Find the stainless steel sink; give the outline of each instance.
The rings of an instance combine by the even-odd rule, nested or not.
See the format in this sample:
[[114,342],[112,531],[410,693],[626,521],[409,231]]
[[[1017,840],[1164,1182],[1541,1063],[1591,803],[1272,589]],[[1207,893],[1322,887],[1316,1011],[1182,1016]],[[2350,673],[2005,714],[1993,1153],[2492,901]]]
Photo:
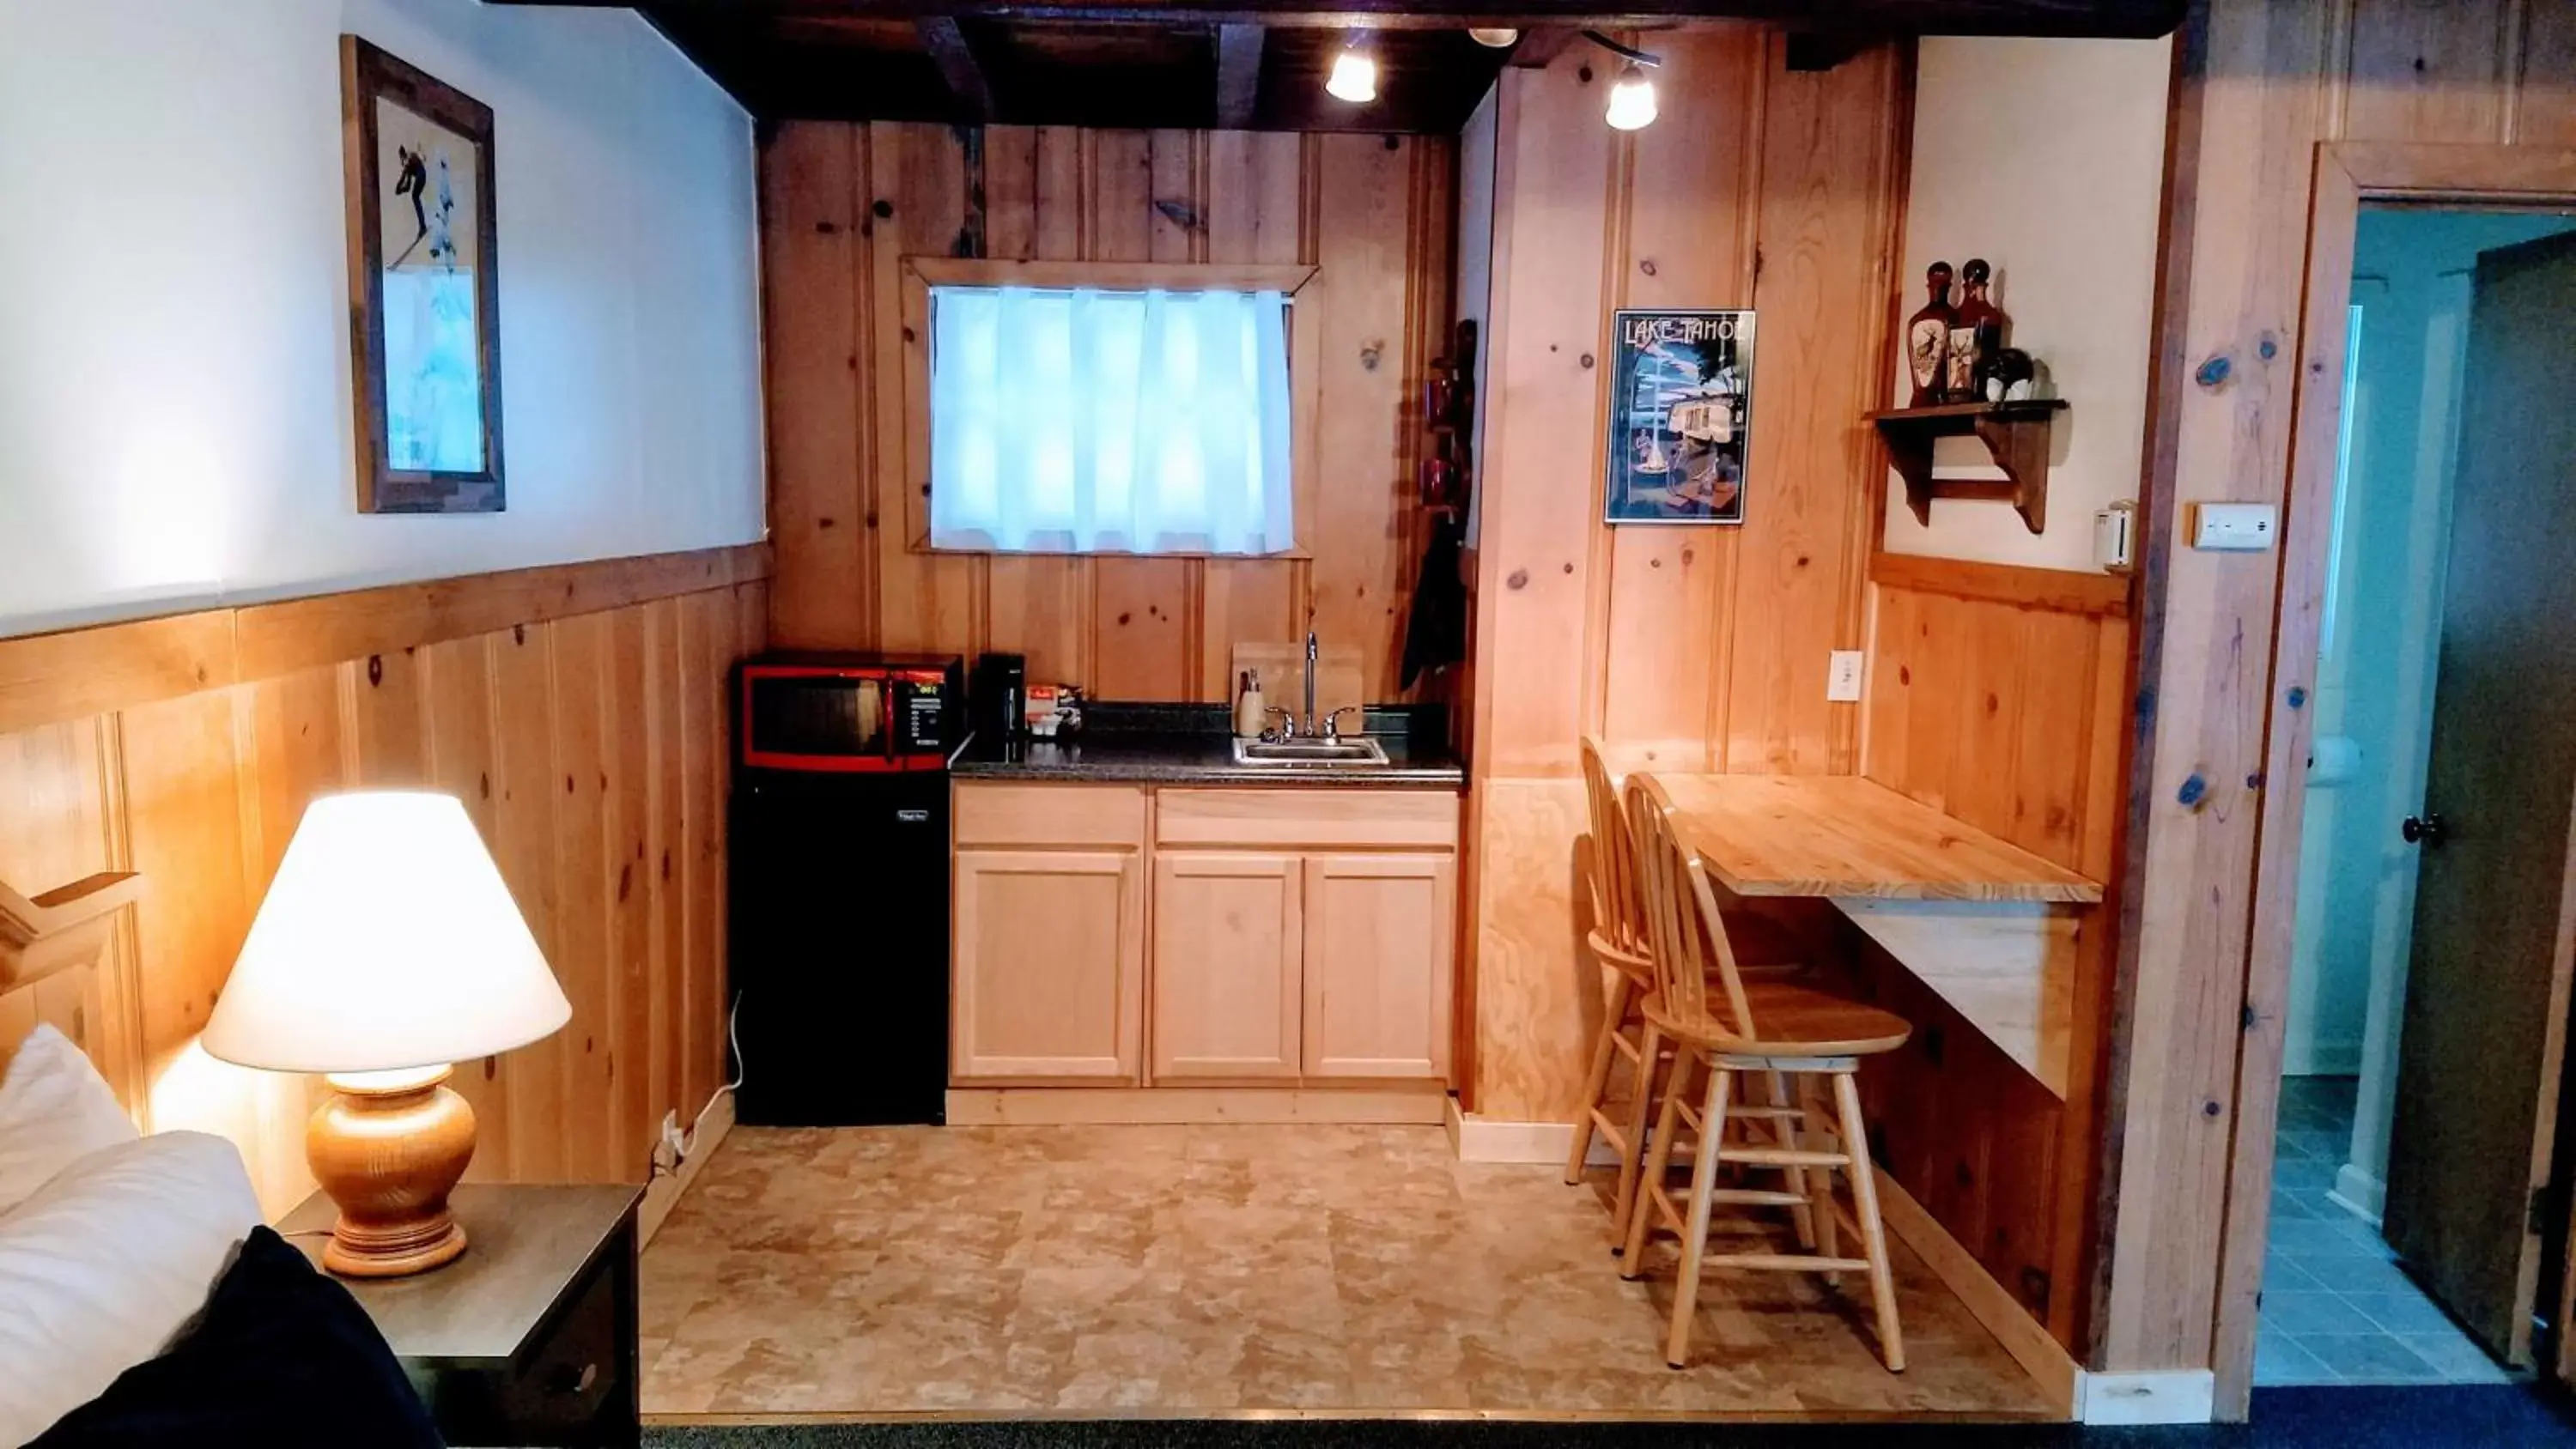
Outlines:
[[1234,740],[1234,757],[1237,764],[1294,768],[1318,768],[1384,766],[1390,762],[1382,746],[1373,738],[1362,736],[1337,739],[1299,739],[1275,742],[1240,739]]

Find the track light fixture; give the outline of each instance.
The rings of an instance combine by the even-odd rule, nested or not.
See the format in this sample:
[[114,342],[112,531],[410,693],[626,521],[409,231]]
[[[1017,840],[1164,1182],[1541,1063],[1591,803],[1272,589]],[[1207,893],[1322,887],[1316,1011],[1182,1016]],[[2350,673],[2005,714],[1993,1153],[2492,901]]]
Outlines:
[[1365,31],[1353,31],[1333,63],[1325,88],[1329,94],[1342,101],[1357,104],[1373,102],[1377,97],[1378,65]]
[[1661,57],[1615,41],[1596,31],[1582,31],[1585,39],[1623,58],[1623,63],[1609,90],[1605,119],[1613,129],[1632,132],[1654,123],[1658,114],[1657,96],[1647,68],[1660,67]]
[[1480,45],[1490,48],[1501,49],[1508,48],[1517,43],[1521,33],[1516,28],[1470,28],[1467,32],[1470,38]]

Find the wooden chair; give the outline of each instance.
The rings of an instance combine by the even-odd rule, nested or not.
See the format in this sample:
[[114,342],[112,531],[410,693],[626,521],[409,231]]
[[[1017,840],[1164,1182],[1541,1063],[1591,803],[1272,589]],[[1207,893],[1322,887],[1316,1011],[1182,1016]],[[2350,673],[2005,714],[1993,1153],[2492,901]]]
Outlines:
[[[1653,1075],[1652,1062],[1641,1053],[1644,1021],[1638,1006],[1655,985],[1642,895],[1635,870],[1634,838],[1596,741],[1581,741],[1581,762],[1587,790],[1592,851],[1590,879],[1594,925],[1587,938],[1588,947],[1609,971],[1603,1018],[1596,1037],[1586,1086],[1584,1116],[1578,1123],[1564,1180],[1580,1183],[1595,1134],[1609,1141],[1620,1156],[1620,1172],[1613,1210],[1612,1237],[1615,1244],[1623,1238],[1638,1173]],[[1631,1067],[1631,1111],[1626,1121],[1613,1120],[1606,1103],[1613,1065],[1623,1056]]]
[[[1586,787],[1592,850],[1589,880],[1593,923],[1586,945],[1609,971],[1602,1023],[1596,1035],[1586,1085],[1584,1110],[1568,1158],[1565,1182],[1580,1183],[1595,1136],[1610,1142],[1621,1161],[1610,1229],[1615,1251],[1625,1238],[1652,1107],[1655,1072],[1641,1053],[1645,1022],[1640,1007],[1656,984],[1644,900],[1638,876],[1634,834],[1597,742],[1588,737],[1581,741],[1580,757]],[[1758,941],[1748,962],[1739,950],[1738,963],[1748,976],[1793,974],[1805,969],[1794,944],[1775,928]],[[1624,1120],[1613,1118],[1608,1101],[1611,1074],[1623,1058],[1629,1068],[1629,1112]],[[1768,1080],[1775,1105],[1788,1105],[1777,1077]]]
[[[1681,845],[1671,822],[1671,800],[1653,778],[1637,774],[1628,780],[1626,803],[1650,936],[1656,986],[1645,1002],[1641,1059],[1652,1063],[1667,1043],[1675,1050],[1654,1134],[1630,1212],[1621,1273],[1632,1280],[1643,1272],[1643,1244],[1658,1218],[1681,1234],[1682,1254],[1666,1348],[1668,1364],[1685,1365],[1702,1271],[1711,1266],[1762,1271],[1867,1272],[1883,1358],[1891,1372],[1904,1369],[1901,1332],[1856,1081],[1859,1058],[1901,1047],[1911,1029],[1900,1017],[1787,980],[1744,981],[1704,869]],[[1798,1230],[1800,1253],[1705,1251],[1714,1203],[1788,1207]],[[1797,1106],[1736,1107],[1736,1080],[1745,1073],[1796,1079]],[[1862,1258],[1839,1255],[1831,1170],[1847,1170]],[[1677,1201],[1664,1182],[1684,1122],[1696,1135],[1687,1205]],[[1782,1189],[1719,1189],[1715,1180],[1721,1162],[1782,1172]],[[1724,1126],[1735,1117],[1769,1121],[1779,1129],[1771,1142],[1740,1145],[1729,1140]],[[1708,1079],[1696,1111],[1690,1104],[1690,1074],[1704,1068]],[[1831,1142],[1815,1138],[1818,1119],[1832,1120]],[[1830,1118],[1818,1096],[1827,1089],[1834,1100]]]

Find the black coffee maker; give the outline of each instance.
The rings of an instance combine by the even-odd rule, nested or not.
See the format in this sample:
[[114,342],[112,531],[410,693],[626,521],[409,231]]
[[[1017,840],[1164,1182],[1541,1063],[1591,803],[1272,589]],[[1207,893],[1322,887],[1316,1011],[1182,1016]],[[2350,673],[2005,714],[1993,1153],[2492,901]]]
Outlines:
[[1005,746],[1021,741],[1026,733],[1027,680],[1025,655],[1013,653],[984,653],[976,658],[969,686],[969,721],[977,740]]

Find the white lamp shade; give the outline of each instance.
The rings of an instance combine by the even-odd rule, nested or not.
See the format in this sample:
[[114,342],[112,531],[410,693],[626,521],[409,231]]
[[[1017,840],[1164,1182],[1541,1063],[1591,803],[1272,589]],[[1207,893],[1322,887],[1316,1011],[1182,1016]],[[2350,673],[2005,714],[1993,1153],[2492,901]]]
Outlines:
[[1328,77],[1326,88],[1329,94],[1343,101],[1353,103],[1369,103],[1377,97],[1378,67],[1373,55],[1356,45],[1341,51],[1336,57]]
[[358,1073],[439,1066],[504,1051],[550,1035],[570,1020],[570,1006],[462,803],[451,795],[412,792],[361,792],[320,797],[308,807],[201,1039],[208,1054],[242,1066],[283,1071]]
[[1654,85],[1641,68],[1632,63],[1626,67],[1611,87],[1606,112],[1607,124],[1616,130],[1631,131],[1641,129],[1657,120],[1658,108]]

